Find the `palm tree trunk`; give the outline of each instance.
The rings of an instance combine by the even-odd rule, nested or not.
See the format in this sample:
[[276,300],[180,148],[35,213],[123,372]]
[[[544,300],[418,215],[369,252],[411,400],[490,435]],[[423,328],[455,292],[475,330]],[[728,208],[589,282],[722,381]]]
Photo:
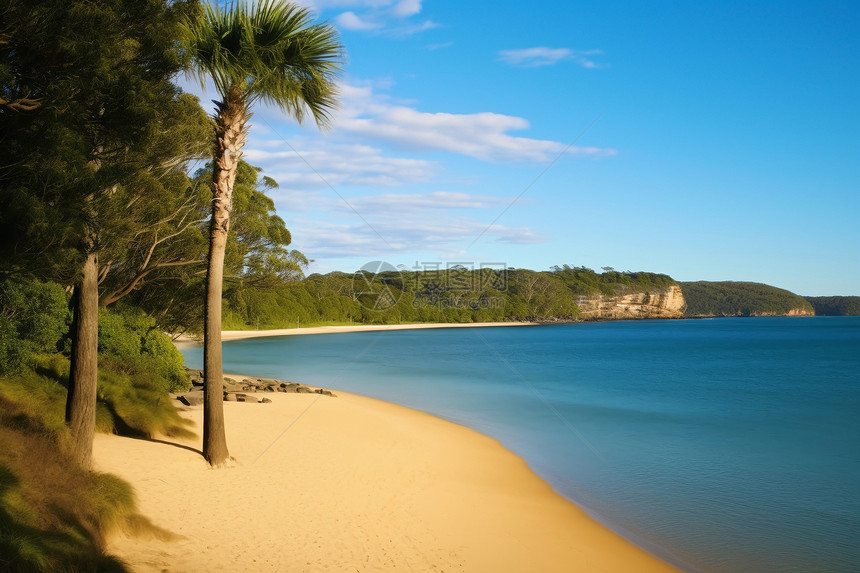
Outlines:
[[237,92],[230,92],[217,106],[213,176],[213,192],[212,215],[210,223],[210,248],[207,271],[204,325],[204,399],[203,456],[212,467],[223,467],[230,459],[226,439],[223,405],[223,375],[221,337],[224,258],[229,227],[233,187],[246,136],[245,124],[250,116]]
[[97,394],[98,312],[98,269],[96,253],[89,253],[84,264],[82,278],[74,287],[72,335],[72,349],[68,392],[66,406],[66,422],[70,429],[72,437],[72,456],[83,467],[89,469],[92,465],[92,449],[94,436]]

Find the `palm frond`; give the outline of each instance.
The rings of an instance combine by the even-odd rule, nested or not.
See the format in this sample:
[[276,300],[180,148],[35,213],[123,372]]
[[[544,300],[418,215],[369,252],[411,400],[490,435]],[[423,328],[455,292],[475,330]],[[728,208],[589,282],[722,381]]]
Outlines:
[[335,80],[343,58],[343,51],[336,28],[326,23],[314,24],[309,10],[281,0],[258,0],[253,6],[239,0],[221,9],[212,4],[205,5],[201,15],[187,22],[185,45],[192,64],[192,70],[202,82],[211,77],[220,95],[239,92],[246,106],[258,99],[278,106],[301,122],[309,111],[319,126],[326,126],[336,105]]

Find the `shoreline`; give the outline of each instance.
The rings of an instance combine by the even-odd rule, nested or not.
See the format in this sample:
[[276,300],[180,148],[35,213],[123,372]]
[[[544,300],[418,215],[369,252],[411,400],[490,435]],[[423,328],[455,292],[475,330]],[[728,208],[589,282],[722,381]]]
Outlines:
[[[484,322],[480,323],[424,323],[381,325],[369,325],[361,324],[357,325],[306,327],[264,330],[228,330],[222,331],[222,341],[228,341],[262,337],[272,337],[296,335],[343,333],[355,332],[449,328],[496,327],[535,326],[541,324],[534,322]],[[184,346],[202,344],[202,338],[188,335],[180,335],[173,340],[175,344]]]
[[[267,404],[224,402],[228,443],[237,467],[211,471],[198,452],[202,441],[165,438],[153,442],[98,434],[95,446],[96,468],[119,475],[134,485],[142,512],[157,525],[183,538],[175,541],[121,537],[112,540],[108,550],[131,563],[133,571],[307,571],[342,570],[383,571],[399,566],[408,570],[483,571],[517,571],[521,570],[670,571],[675,569],[591,518],[584,510],[557,493],[518,457],[492,438],[435,416],[378,400],[337,391],[335,399],[311,394],[264,393],[274,402]],[[201,434],[202,408],[182,408]]]

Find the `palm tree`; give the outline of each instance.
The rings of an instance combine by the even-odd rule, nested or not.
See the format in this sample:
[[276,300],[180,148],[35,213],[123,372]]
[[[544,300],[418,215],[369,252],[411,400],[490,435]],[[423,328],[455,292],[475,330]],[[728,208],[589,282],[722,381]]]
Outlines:
[[186,47],[191,69],[203,83],[210,77],[221,99],[215,103],[215,132],[213,157],[212,210],[205,308],[204,341],[204,402],[203,455],[214,468],[224,465],[229,459],[223,417],[223,376],[221,346],[221,309],[224,255],[229,226],[233,185],[247,135],[251,106],[258,101],[274,104],[301,122],[309,111],[320,128],[328,125],[336,100],[335,77],[340,68],[342,49],[336,29],[325,23],[314,24],[308,10],[277,0],[259,0],[252,6],[238,0],[222,10],[212,4],[206,5],[200,17],[188,23]]

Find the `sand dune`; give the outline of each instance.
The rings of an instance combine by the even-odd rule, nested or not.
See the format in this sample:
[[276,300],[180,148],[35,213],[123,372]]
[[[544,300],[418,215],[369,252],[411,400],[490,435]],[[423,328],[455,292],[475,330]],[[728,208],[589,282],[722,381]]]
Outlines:
[[[182,537],[174,541],[117,537],[108,548],[141,572],[210,572],[435,571],[440,572],[665,571],[671,568],[592,520],[583,511],[558,495],[517,457],[492,439],[441,419],[375,400],[342,393],[335,398],[309,394],[274,394],[271,404],[225,402],[229,446],[237,466],[220,470],[209,469],[198,452],[201,442],[160,443],[99,434],[94,452],[97,469],[121,475],[135,486],[142,512],[157,525]],[[185,410],[188,417],[202,424],[200,407]]]

